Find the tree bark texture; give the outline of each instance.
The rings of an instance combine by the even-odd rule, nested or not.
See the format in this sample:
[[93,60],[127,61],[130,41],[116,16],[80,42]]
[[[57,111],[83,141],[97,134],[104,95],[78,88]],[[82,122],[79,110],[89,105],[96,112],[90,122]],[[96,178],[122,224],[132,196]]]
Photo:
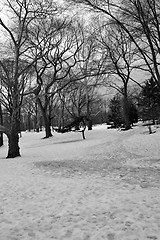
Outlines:
[[10,130],[5,127],[1,125],[0,126],[0,133],[5,133],[7,135],[8,139],[8,153],[7,158],[14,158],[20,156],[19,140],[19,138],[17,128],[13,128],[13,126],[11,130]]
[[129,103],[127,98],[128,97],[124,95],[122,105],[123,112],[123,116],[125,124],[125,130],[127,130],[131,128],[131,126],[129,114]]
[[17,134],[15,131],[16,130],[11,130],[13,131],[9,134],[8,139],[8,144],[9,146],[7,158],[14,158],[20,156],[19,140],[18,132]]
[[[0,103],[0,124],[3,125],[3,118],[1,105]],[[0,146],[3,146],[3,133],[0,133]]]
[[7,158],[14,158],[20,156],[19,138],[18,133],[19,133],[20,125],[20,116],[19,109],[15,108],[15,109],[12,113],[10,126],[11,126],[8,136],[8,146],[9,146]]
[[44,108],[43,107],[39,98],[37,98],[37,102],[40,108],[44,122],[45,128],[45,134],[46,134],[45,138],[53,137],[52,136],[50,125],[49,116],[47,114],[47,110]]

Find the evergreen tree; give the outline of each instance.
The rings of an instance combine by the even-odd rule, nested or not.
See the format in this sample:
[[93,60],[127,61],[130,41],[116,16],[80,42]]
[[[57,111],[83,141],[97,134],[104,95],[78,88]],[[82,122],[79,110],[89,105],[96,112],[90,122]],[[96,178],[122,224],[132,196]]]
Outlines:
[[[123,112],[123,98],[118,94],[115,96],[110,100],[108,116],[110,122],[111,120],[114,124],[114,127],[120,127],[123,123],[125,126],[125,120]],[[129,113],[129,119],[131,124],[136,123],[138,120],[138,112],[135,106],[131,100],[129,99],[128,103]]]
[[157,120],[160,116],[160,91],[155,81],[152,78],[146,81],[142,91],[140,94],[138,102],[139,112],[140,117],[144,120],[153,120],[153,124],[156,118]]

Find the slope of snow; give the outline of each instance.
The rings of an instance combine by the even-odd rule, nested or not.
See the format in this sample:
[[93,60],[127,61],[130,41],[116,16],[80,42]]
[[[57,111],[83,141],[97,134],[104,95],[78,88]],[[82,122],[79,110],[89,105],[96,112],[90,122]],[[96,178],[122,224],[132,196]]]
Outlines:
[[53,137],[49,139],[42,139],[45,133],[22,133],[23,137],[20,139],[21,157],[13,159],[5,159],[7,152],[7,141],[0,151],[0,240],[49,240],[53,239],[64,240],[135,240],[160,239],[160,146],[160,131],[157,127],[156,133],[149,135],[144,127],[136,127],[129,131],[119,131],[112,129],[107,129],[104,125],[94,127],[93,131],[86,131],[86,140],[82,140],[81,133],[68,133],[62,134],[54,133]]

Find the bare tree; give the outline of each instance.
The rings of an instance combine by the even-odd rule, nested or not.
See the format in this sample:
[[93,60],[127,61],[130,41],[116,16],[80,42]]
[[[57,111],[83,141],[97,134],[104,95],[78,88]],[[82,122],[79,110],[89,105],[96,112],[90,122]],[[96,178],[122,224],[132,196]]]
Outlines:
[[[135,82],[140,85],[132,76],[133,70],[137,69],[137,63],[139,59],[137,55],[137,51],[134,47],[133,43],[128,36],[124,30],[120,27],[114,24],[108,22],[108,24],[102,22],[102,26],[98,25],[99,33],[97,40],[105,58],[110,70],[110,73],[107,79],[104,79],[104,83],[108,88],[108,86],[114,88],[120,92],[123,96],[123,115],[125,122],[125,130],[130,129],[131,126],[129,114],[130,108],[128,98],[128,86],[131,82]],[[138,65],[139,67],[139,62]]]
[[159,29],[160,21],[160,4],[159,0],[151,0],[153,1],[148,0],[142,1],[144,0],[123,0],[120,2],[109,0],[74,0],[76,1],[69,0],[74,4],[81,4],[87,8],[88,10],[92,10],[98,14],[102,14],[106,21],[111,20],[124,30],[137,49],[141,60],[140,66],[143,62],[146,66],[142,67],[143,72],[147,70],[156,82],[159,87],[160,85],[159,59],[160,49],[159,43],[160,41],[160,27]]
[[85,59],[79,59],[79,53],[81,49],[84,42],[83,32],[79,23],[75,24],[72,20],[68,22],[66,19],[56,18],[52,18],[47,19],[49,24],[46,24],[46,22],[42,23],[41,29],[35,27],[30,38],[31,43],[34,48],[33,56],[38,52],[43,56],[40,60],[35,63],[36,81],[37,86],[34,90],[34,93],[37,99],[38,104],[41,110],[44,121],[46,133],[46,138],[52,136],[50,126],[49,115],[48,117],[50,100],[53,96],[55,94],[63,89],[67,85],[71,82],[76,81],[80,78],[83,78],[82,74],[74,76],[73,73],[76,66],[80,61],[85,61]]
[[[7,158],[12,158],[20,156],[19,139],[18,135],[20,123],[20,112],[22,101],[22,97],[24,93],[24,84],[26,80],[25,76],[24,76],[37,60],[38,58],[43,57],[37,54],[33,60],[30,57],[32,50],[32,46],[28,46],[28,35],[30,31],[33,27],[37,19],[39,20],[46,18],[50,14],[56,12],[55,5],[52,1],[46,1],[42,3],[36,0],[32,1],[28,0],[6,0],[6,9],[9,13],[9,17],[6,21],[0,20],[0,24],[1,30],[6,37],[5,45],[3,43],[3,48],[5,47],[5,51],[3,50],[3,57],[1,53],[0,64],[1,72],[6,85],[8,86],[8,91],[10,99],[10,106],[11,114],[10,127],[11,128],[7,129],[1,126],[0,131],[6,133],[8,137],[9,143],[9,148]],[[12,64],[12,69],[8,70],[7,61]]]
[[[43,57],[38,61],[36,62],[35,66],[36,78],[37,86],[34,91],[40,108],[41,109],[46,131],[46,138],[52,136],[51,132],[49,116],[49,111],[50,101],[56,93],[60,93],[65,87],[71,83],[81,80],[88,76],[93,76],[99,74],[100,68],[94,60],[92,55],[95,50],[93,47],[93,41],[88,47],[86,40],[86,31],[82,23],[76,19],[72,19],[69,21],[65,18],[63,19],[58,17],[56,18],[48,18],[48,24],[42,22],[41,29],[35,28],[30,38],[35,50],[33,56],[38,52],[42,54]],[[88,66],[84,68],[85,64],[89,62]]]

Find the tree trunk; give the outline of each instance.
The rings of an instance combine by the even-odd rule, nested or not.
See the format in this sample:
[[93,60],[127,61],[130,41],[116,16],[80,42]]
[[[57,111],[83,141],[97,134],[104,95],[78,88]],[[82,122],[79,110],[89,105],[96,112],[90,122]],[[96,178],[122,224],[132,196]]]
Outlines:
[[7,158],[14,158],[20,156],[19,140],[19,137],[15,130],[12,130],[8,137],[8,142],[9,146]]
[[45,138],[53,137],[52,136],[51,129],[50,125],[49,118],[47,115],[47,113],[43,110],[45,109],[41,109],[42,111],[42,116],[44,121],[45,129],[45,134],[46,134]]
[[[1,105],[0,103],[0,125],[3,125],[3,118]],[[4,145],[3,144],[3,133],[0,133],[0,146]]]
[[17,133],[17,128],[13,128],[13,127],[12,125],[11,131],[5,127],[1,125],[0,126],[0,133],[5,133],[7,135],[8,139],[8,144],[9,148],[8,149],[8,153],[7,158],[14,158],[20,156],[19,140],[18,131]]
[[31,129],[31,114],[29,110],[27,117],[27,119],[28,125],[27,123],[28,127],[28,130],[30,133]]
[[18,132],[19,134],[20,124],[20,110],[16,108],[15,109],[12,113],[10,127],[11,125],[9,133],[7,136],[8,136],[8,144],[9,146],[7,158],[14,158],[20,156],[19,139]]
[[3,133],[0,133],[0,147],[3,146]]
[[125,130],[129,130],[131,127],[130,119],[129,114],[129,104],[128,99],[126,95],[124,95],[123,100],[123,104],[122,102],[123,106],[123,116],[125,124]]
[[45,132],[46,135],[45,138],[53,137],[52,136],[50,124],[48,120],[48,118],[46,114],[42,117],[44,118]]
[[87,112],[86,110],[86,116],[88,119],[88,130],[92,130],[92,122],[90,118],[90,103],[88,90],[87,81],[86,84],[86,108]]
[[52,137],[52,135],[50,125],[49,118],[47,114],[47,110],[43,107],[41,102],[39,98],[40,97],[37,97],[37,101],[38,105],[40,108],[42,115],[44,121],[45,129],[46,136],[43,138],[47,138]]
[[92,120],[90,118],[88,121],[88,130],[92,130]]

